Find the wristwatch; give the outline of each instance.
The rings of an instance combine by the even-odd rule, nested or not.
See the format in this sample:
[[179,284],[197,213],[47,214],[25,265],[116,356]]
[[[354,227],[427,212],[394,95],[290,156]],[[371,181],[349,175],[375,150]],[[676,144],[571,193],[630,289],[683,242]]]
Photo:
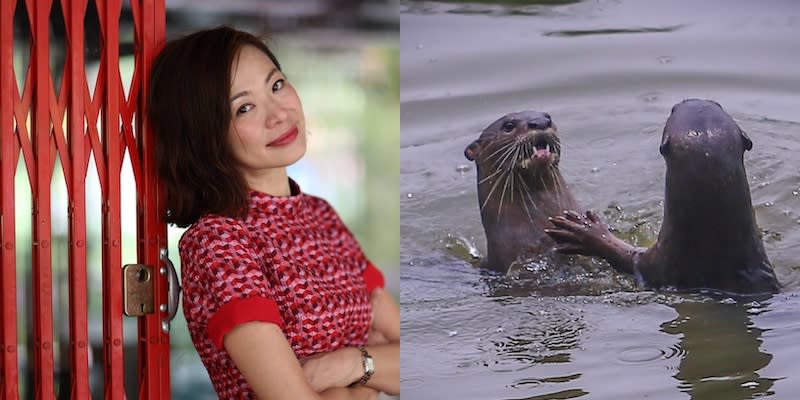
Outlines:
[[364,375],[357,381],[351,385],[365,385],[374,373],[374,364],[372,358],[363,346],[359,346],[358,348],[361,354],[362,363],[364,368]]

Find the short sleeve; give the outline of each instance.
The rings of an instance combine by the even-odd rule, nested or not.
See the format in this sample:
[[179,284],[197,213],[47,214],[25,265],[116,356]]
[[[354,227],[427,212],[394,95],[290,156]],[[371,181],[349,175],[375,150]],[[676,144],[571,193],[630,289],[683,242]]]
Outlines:
[[367,261],[367,267],[364,269],[363,276],[366,286],[367,292],[371,294],[373,290],[377,288],[383,288],[385,284],[384,276],[378,268],[371,262]]
[[224,336],[237,326],[244,323],[258,321],[274,323],[283,327],[283,323],[271,286],[265,277],[256,246],[246,228],[235,220],[224,218],[207,219],[191,228],[191,234],[181,239],[181,256],[183,263],[196,272],[195,279],[184,279],[184,290],[195,290],[197,303],[188,306],[193,307],[205,307],[208,317],[206,333],[215,346],[222,351]]
[[383,275],[379,269],[371,262],[367,258],[355,237],[342,220],[330,204],[325,200],[317,198],[320,212],[318,217],[327,231],[332,233],[334,242],[340,243],[341,251],[347,259],[353,260],[357,263],[356,267],[360,270],[366,286],[367,292],[370,293],[376,288],[383,288],[385,284]]

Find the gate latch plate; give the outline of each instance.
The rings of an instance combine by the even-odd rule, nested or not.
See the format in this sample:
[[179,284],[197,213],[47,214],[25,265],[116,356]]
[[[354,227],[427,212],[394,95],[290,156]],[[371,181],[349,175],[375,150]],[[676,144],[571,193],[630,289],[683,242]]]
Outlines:
[[154,313],[154,302],[153,273],[152,268],[142,264],[128,264],[123,267],[123,303],[125,315],[135,317],[143,316],[144,315]]

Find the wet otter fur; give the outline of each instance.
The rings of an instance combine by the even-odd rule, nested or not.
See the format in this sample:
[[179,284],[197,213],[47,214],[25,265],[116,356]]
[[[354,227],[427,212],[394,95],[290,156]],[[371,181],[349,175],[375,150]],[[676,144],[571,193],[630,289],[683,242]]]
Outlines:
[[561,145],[557,130],[549,114],[535,111],[522,111],[505,115],[488,126],[464,151],[465,157],[475,162],[477,170],[477,189],[481,218],[487,242],[487,253],[480,263],[481,267],[505,273],[513,262],[523,262],[544,254],[552,254],[555,242],[544,232],[545,228],[553,228],[548,218],[563,214],[564,210],[577,209],[578,205],[568,188],[558,168],[561,156]]
[[634,275],[641,286],[652,288],[705,289],[738,294],[761,294],[778,292],[780,287],[763,245],[752,205],[748,181],[743,161],[744,152],[752,148],[752,141],[718,103],[710,100],[688,99],[675,105],[665,125],[659,150],[667,163],[663,222],[656,242],[651,248],[637,248],[613,236],[598,216],[591,212],[570,211],[552,220],[556,228],[547,231],[558,243],[558,251],[569,254],[580,254],[604,258],[618,271]]

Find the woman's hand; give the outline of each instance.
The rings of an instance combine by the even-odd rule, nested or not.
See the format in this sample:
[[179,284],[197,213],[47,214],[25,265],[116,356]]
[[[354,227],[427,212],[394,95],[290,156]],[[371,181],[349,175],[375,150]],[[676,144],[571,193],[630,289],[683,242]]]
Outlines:
[[390,342],[381,331],[376,330],[373,328],[369,329],[367,345],[372,346],[391,343]]
[[360,351],[354,347],[347,347],[332,352],[316,354],[299,360],[306,378],[311,387],[318,392],[335,387],[345,387],[357,380],[363,375],[363,369]]
[[371,329],[369,335],[371,340],[373,335],[376,335],[376,344],[391,342],[400,342],[400,320],[399,309],[391,295],[382,288],[375,288],[371,294],[372,318]]

